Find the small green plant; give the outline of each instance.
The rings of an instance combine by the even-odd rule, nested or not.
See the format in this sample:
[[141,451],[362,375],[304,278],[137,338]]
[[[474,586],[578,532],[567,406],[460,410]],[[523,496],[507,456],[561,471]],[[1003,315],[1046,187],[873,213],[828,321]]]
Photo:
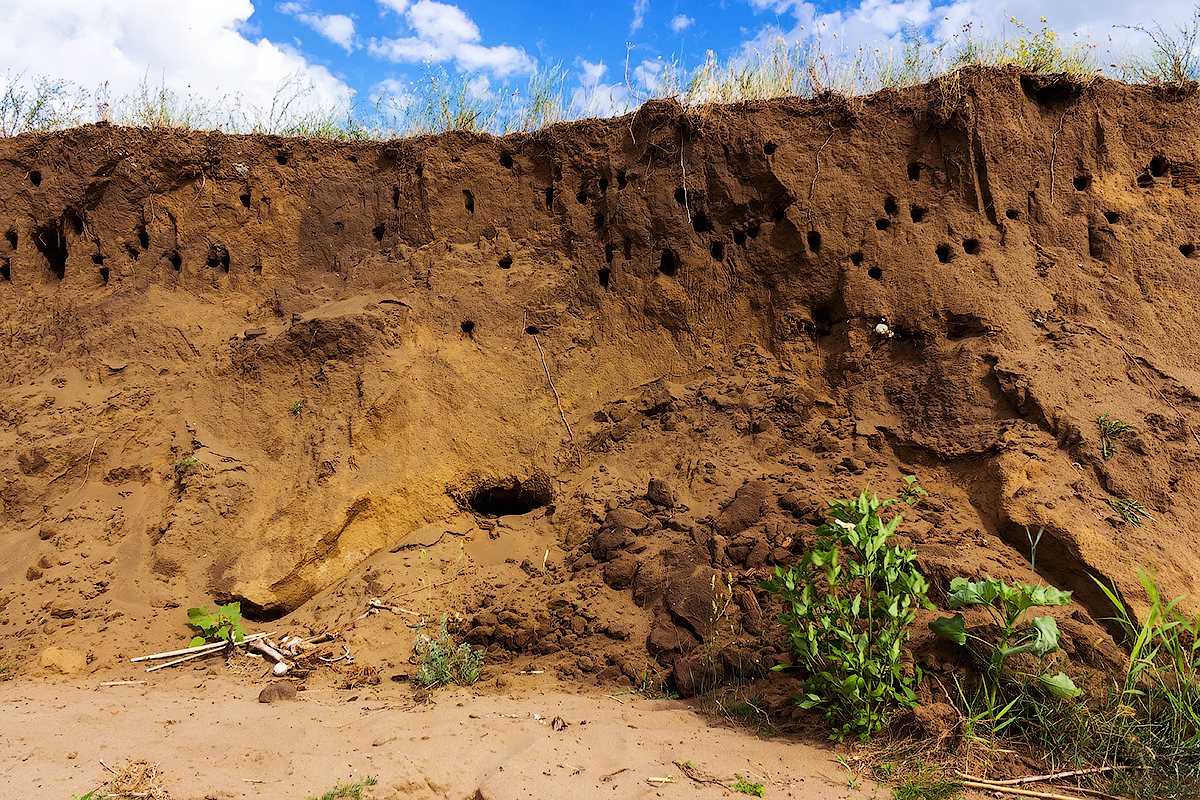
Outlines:
[[917,475],[908,475],[903,478],[903,485],[899,494],[899,499],[911,506],[913,506],[920,502],[921,498],[929,496],[928,492],[918,485]]
[[14,676],[16,668],[22,658],[21,654],[8,650],[0,658],[0,682],[9,680]]
[[1124,520],[1128,524],[1133,527],[1142,527],[1144,520],[1154,521],[1154,517],[1142,506],[1137,501],[1127,498],[1111,498],[1106,501]]
[[342,798],[352,798],[356,800],[361,800],[363,788],[376,785],[378,781],[369,775],[354,783],[344,784],[337,780],[334,788],[319,796],[309,796],[304,800],[338,800]]
[[649,699],[676,699],[678,695],[666,690],[662,667],[656,662],[647,662],[641,671],[633,691]]
[[186,457],[175,459],[173,463],[177,468],[184,469],[199,466],[200,463],[198,459],[193,456]]
[[758,797],[764,797],[765,792],[763,784],[749,781],[739,774],[734,774],[737,780],[730,788],[737,792]]
[[798,566],[776,566],[775,576],[761,586],[785,602],[781,618],[799,666],[808,673],[803,696],[797,699],[801,707],[822,710],[833,727],[832,738],[840,740],[851,733],[866,741],[885,725],[895,707],[912,707],[917,702],[913,687],[918,676],[907,670],[900,657],[918,606],[928,606],[928,582],[915,566],[915,552],[886,544],[902,520],[900,513],[885,522],[880,513],[897,500],[868,496],[865,490],[855,500],[831,502],[828,521],[817,529],[818,545],[804,555]]
[[416,636],[415,649],[420,662],[415,682],[424,687],[433,688],[453,683],[465,686],[473,684],[479,679],[485,654],[465,643],[456,646],[447,629],[447,616],[443,615],[438,630],[431,635],[423,622]]
[[291,404],[290,409],[293,416],[298,417],[301,413],[304,406],[304,399],[296,399]]
[[846,770],[846,779],[847,787],[853,790],[857,790],[860,786],[856,770],[851,766],[842,754],[835,754],[836,759],[844,770]]
[[210,613],[207,607],[190,607],[187,612],[189,624],[199,629],[201,633],[192,639],[190,647],[197,647],[209,641],[224,641],[232,643],[241,643],[245,637],[245,632],[240,611],[240,602],[236,601],[219,607],[215,612]]
[[104,785],[89,791],[82,795],[72,795],[72,800],[99,800],[107,796],[108,786]]
[[1107,413],[1097,418],[1096,422],[1100,431],[1102,456],[1105,461],[1110,460],[1117,452],[1117,439],[1125,433],[1134,430],[1132,426],[1115,419],[1110,419]]
[[691,770],[695,768],[693,764],[690,760],[686,761],[675,760],[674,763],[679,767],[684,770]]
[[907,776],[894,787],[892,792],[893,800],[955,800],[963,795],[963,787],[959,782],[942,778],[938,774],[936,768],[916,762],[916,773]]

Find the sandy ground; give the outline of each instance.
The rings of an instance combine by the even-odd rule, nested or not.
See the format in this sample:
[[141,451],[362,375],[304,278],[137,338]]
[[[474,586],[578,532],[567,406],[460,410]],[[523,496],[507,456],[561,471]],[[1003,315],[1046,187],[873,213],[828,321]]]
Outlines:
[[[156,763],[165,775],[164,787],[175,800],[312,796],[371,774],[380,781],[365,796],[383,798],[692,797],[727,797],[737,774],[764,785],[766,796],[825,799],[871,797],[886,791],[865,778],[852,790],[833,749],[776,738],[765,739],[712,721],[684,701],[646,699],[634,694],[570,694],[541,676],[510,676],[507,690],[484,695],[455,687],[434,692],[425,703],[415,702],[409,686],[394,684],[369,689],[304,691],[296,702],[259,703],[260,685],[212,668],[192,668],[165,675],[128,674],[145,685],[102,686],[99,677],[51,684],[19,680],[0,685],[0,696],[8,722],[0,736],[0,796],[65,798],[86,793],[112,776],[105,769],[141,759]],[[690,762],[703,782],[687,777],[674,761]],[[557,716],[567,725],[557,733],[551,725]]]

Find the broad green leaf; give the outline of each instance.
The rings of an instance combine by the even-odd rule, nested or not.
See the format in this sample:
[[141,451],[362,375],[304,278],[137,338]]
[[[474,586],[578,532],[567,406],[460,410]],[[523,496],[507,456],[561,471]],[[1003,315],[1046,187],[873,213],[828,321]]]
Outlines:
[[203,636],[195,636],[191,641],[188,647],[197,647],[206,643],[207,639]]
[[1077,697],[1083,693],[1062,671],[1053,676],[1043,675],[1038,676],[1039,683],[1048,693],[1057,698],[1062,699]]
[[1058,628],[1054,618],[1047,616],[1042,616],[1031,621],[1030,630],[1034,637],[1021,645],[998,651],[1002,657],[1023,653],[1030,653],[1039,657],[1052,653],[1058,649]]
[[1029,606],[1039,606],[1066,605],[1071,602],[1072,591],[1063,591],[1051,586],[1040,585],[1031,588],[1029,600]]
[[972,582],[955,578],[951,583],[952,592],[948,598],[949,605],[953,608],[957,608],[968,605],[989,604],[999,596],[1003,585],[1001,581],[992,579]]
[[966,641],[965,626],[965,620],[962,614],[958,613],[951,617],[944,617],[930,622],[929,626],[932,631],[939,636],[960,645],[965,645]]
[[188,609],[187,613],[190,624],[200,627],[206,627],[199,623],[199,620],[207,618],[209,614],[207,607],[194,607]]

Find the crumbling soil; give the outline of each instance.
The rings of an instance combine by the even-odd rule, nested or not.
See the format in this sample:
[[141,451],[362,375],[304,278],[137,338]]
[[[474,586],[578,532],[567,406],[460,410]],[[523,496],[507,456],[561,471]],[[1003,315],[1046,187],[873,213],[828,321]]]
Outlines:
[[[355,620],[374,598],[410,613],[377,610],[343,630],[355,658],[388,678],[407,676],[416,620],[446,616],[450,628],[491,654],[489,675],[536,667],[571,685],[652,686],[688,696],[760,678],[789,659],[776,618],[780,608],[757,585],[775,565],[795,563],[830,501],[869,488],[892,497],[911,473],[931,495],[907,511],[899,533],[942,598],[952,576],[1039,580],[1074,592],[1075,604],[1056,610],[1068,658],[1102,668],[1123,658],[1104,623],[1113,611],[1092,576],[1112,582],[1135,613],[1145,601],[1134,567],[1153,570],[1167,596],[1197,595],[1200,348],[1190,340],[1198,314],[1195,103],[1098,78],[1085,85],[1002,70],[965,70],[963,97],[946,120],[940,84],[846,100],[781,100],[688,110],[657,100],[620,119],[582,121],[502,138],[459,133],[379,144],[116,128],[106,124],[0,141],[1,412],[3,453],[0,648],[26,654],[19,672],[107,675],[135,655],[182,646],[188,607],[238,600],[254,628],[317,633]],[[805,724],[789,699],[789,678],[762,684],[781,724]],[[961,658],[919,631],[913,649],[936,674]],[[1133,426],[1106,461],[1096,420],[1104,414]],[[1153,516],[1140,528],[1126,523],[1107,501],[1133,498]],[[1029,533],[1044,529],[1032,574]]]

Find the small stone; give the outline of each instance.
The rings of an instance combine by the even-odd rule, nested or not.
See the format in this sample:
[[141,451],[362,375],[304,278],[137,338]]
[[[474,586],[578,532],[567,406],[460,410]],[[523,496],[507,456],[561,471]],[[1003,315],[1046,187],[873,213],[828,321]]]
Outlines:
[[841,463],[847,470],[856,474],[860,474],[866,470],[866,464],[862,461],[853,457],[844,457]]
[[604,580],[612,589],[620,591],[628,588],[633,582],[638,566],[637,559],[630,555],[625,554],[605,565],[603,576]]
[[86,667],[87,661],[85,656],[82,652],[55,647],[50,647],[42,651],[39,660],[39,667],[49,672],[70,675],[82,672]]
[[652,478],[649,482],[646,497],[651,503],[668,508],[672,508],[676,505],[677,499],[675,492],[667,481],[657,478]]
[[614,622],[608,624],[604,633],[608,638],[621,641],[626,641],[630,639],[632,635],[632,629],[630,625],[622,622]]
[[56,537],[59,533],[59,529],[57,525],[53,523],[44,523],[39,530],[39,538],[44,541]]
[[32,581],[40,579],[44,574],[42,570],[35,566],[31,566],[27,569],[26,576],[26,580]]
[[609,512],[604,523],[603,528],[625,528],[635,532],[643,530],[649,525],[649,518],[642,514],[631,509],[621,508],[616,508]]
[[293,701],[297,700],[297,690],[295,684],[289,681],[278,681],[269,684],[263,688],[258,697],[259,703],[270,703],[282,701]]
[[60,619],[67,619],[75,617],[77,613],[75,609],[67,605],[60,603],[56,603],[52,605],[50,612],[51,616]]

